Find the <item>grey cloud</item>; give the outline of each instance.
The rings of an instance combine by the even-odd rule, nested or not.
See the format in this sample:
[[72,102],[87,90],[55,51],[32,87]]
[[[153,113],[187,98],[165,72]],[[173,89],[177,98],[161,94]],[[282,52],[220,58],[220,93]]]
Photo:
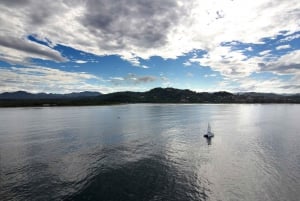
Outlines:
[[282,43],[283,42],[289,42],[298,38],[300,38],[300,34],[294,34],[290,35],[278,41]]
[[155,81],[156,79],[156,77],[152,76],[139,76],[135,74],[129,73],[127,77],[126,76],[125,80],[130,80],[130,81],[135,83],[136,84],[146,83]]
[[52,12],[50,10],[46,9],[39,9],[35,12],[32,12],[30,15],[30,23],[37,25],[40,25],[45,23],[49,18],[52,14]]
[[261,71],[267,71],[281,73],[285,73],[289,74],[294,72],[300,70],[300,63],[281,64],[271,63],[269,64],[263,64],[265,65],[259,64],[260,68],[261,66]]
[[85,26],[92,32],[102,38],[105,43],[99,43],[100,48],[109,49],[125,48],[129,44],[144,48],[164,46],[167,41],[167,35],[173,25],[177,23],[184,14],[184,9],[181,9],[176,2],[172,0],[158,1],[130,0],[118,0],[114,1],[106,0],[89,0],[87,4],[85,16],[81,20],[84,26]]
[[152,82],[156,80],[156,78],[152,76],[145,76],[143,77],[138,77],[136,81],[136,83],[145,83]]
[[284,86],[280,87],[280,88],[287,89],[300,89],[300,85],[288,85]]
[[25,12],[27,12],[28,18],[28,22],[31,26],[34,25],[36,26],[43,25],[48,22],[51,21],[54,16],[60,16],[60,12],[61,14],[64,10],[64,4],[61,3],[56,1],[45,1],[47,2],[42,1],[38,1],[34,3],[36,4],[31,4]]
[[30,0],[1,0],[0,3],[0,4],[4,4],[6,6],[20,7],[25,5],[29,3]]
[[17,13],[18,12],[21,13],[23,16],[27,21],[30,26],[38,25],[42,25],[49,20],[53,16],[58,15],[65,9],[64,6],[64,2],[59,0],[55,1],[42,1],[22,0],[1,0],[0,5],[2,4],[6,7],[8,7],[11,9],[18,9]]
[[47,59],[56,61],[61,62],[67,61],[67,59],[61,56],[59,52],[52,49],[46,46],[41,45],[33,42],[28,41],[28,40],[11,37],[5,36],[0,36],[0,46],[1,46],[5,47],[24,52],[30,55],[31,53],[33,58],[35,54],[36,55],[41,56]]
[[[177,25],[181,23],[187,15],[187,6],[183,5],[179,5],[177,1],[171,0],[160,1],[136,0],[117,0],[113,1],[107,0],[61,0],[53,1],[47,0],[43,1],[23,0],[4,0],[0,2],[0,7],[4,8],[4,14],[0,17],[0,21],[7,22],[7,17],[12,16],[11,22],[4,24],[5,34],[1,42],[5,41],[7,36],[12,36],[16,38],[31,34],[36,34],[42,38],[46,37],[54,43],[59,43],[68,46],[74,46],[78,49],[99,54],[115,54],[123,56],[131,53],[135,55],[142,52],[149,52],[150,49],[158,49],[165,46],[170,43],[168,35],[175,31]],[[66,22],[62,17],[70,17],[70,21]],[[34,51],[24,47],[21,51],[27,50]],[[15,27],[15,31],[11,30]],[[62,22],[62,24],[56,22]]]
[[267,65],[264,63],[258,63],[258,66],[262,68],[265,68]]
[[292,64],[285,65],[281,65],[276,68],[281,71],[290,70],[294,70],[292,69],[296,70],[300,70],[300,63],[290,63]]
[[[54,1],[46,0],[42,1],[32,0],[1,0],[0,5],[0,15],[1,33],[7,35],[1,39],[6,41],[6,36],[11,36],[18,38],[31,34],[36,34],[43,38],[48,38],[55,44],[61,44],[80,50],[100,55],[119,55],[128,60],[132,57],[147,59],[153,56],[160,56],[164,58],[174,58],[194,49],[202,49],[210,52],[222,42],[231,41],[233,36],[234,40],[252,43],[260,39],[275,35],[280,31],[276,27],[292,32],[291,28],[293,24],[299,17],[297,8],[289,7],[294,1],[281,3],[263,4],[265,6],[254,9],[254,13],[260,13],[266,10],[271,12],[270,17],[263,15],[259,16],[257,22],[266,20],[274,23],[273,25],[263,29],[254,23],[252,18],[242,15],[247,20],[252,20],[245,26],[238,26],[239,20],[235,21],[230,15],[224,15],[231,9],[219,9],[212,7],[213,16],[219,18],[229,18],[223,23],[216,23],[213,29],[207,26],[206,17],[209,22],[211,17],[200,14],[211,7],[210,3],[201,5],[200,1],[184,1],[166,0],[162,1],[154,0],[60,0]],[[51,55],[35,52],[34,55],[43,55],[58,61],[62,58],[57,54],[53,55],[54,49]],[[241,66],[243,75],[247,75],[250,71]],[[286,38],[290,40],[295,39],[299,35],[291,35],[292,38]],[[229,61],[217,62],[227,66]],[[18,52],[9,56],[19,57]],[[236,26],[236,29],[228,29],[229,33],[226,28]],[[31,49],[23,48],[23,52]],[[225,69],[221,67],[215,70]],[[20,51],[20,47],[15,47]],[[237,60],[234,64],[239,64]],[[247,29],[250,29],[249,35]]]
[[92,79],[98,79],[100,78],[92,74],[72,72],[38,66],[33,66],[31,67],[16,67],[0,68],[0,87],[1,85],[0,92],[9,91],[23,90],[27,91],[46,92],[63,92],[67,91],[71,92],[87,90],[91,89],[94,90],[100,86],[97,83],[93,84],[89,84],[88,81]]
[[157,80],[158,79],[154,76],[139,76],[135,74],[129,73],[127,76],[123,77],[119,77],[111,78],[111,82],[116,85],[120,85],[125,83],[128,84],[140,84],[153,82]]
[[285,74],[292,74],[297,73],[298,75],[300,68],[300,61],[299,63],[300,55],[300,50],[295,50],[287,53],[276,58],[271,61],[266,61],[262,63],[258,63],[258,65],[261,69],[261,71],[267,71]]
[[21,58],[19,57],[15,57],[10,55],[6,55],[0,54],[0,60],[7,63],[13,64],[24,65],[25,63],[27,63],[25,64],[30,63],[28,60],[28,59]]

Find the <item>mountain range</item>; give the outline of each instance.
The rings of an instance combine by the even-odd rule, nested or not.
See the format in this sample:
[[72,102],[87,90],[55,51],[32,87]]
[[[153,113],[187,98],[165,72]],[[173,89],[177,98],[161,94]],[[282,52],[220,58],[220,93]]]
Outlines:
[[12,100],[23,99],[56,99],[73,98],[92,97],[98,96],[102,94],[99,92],[92,92],[88,91],[80,92],[75,92],[66,94],[62,94],[44,93],[35,93],[37,94],[27,92],[25,91],[17,91],[15,92],[7,92],[0,94],[0,99],[8,99]]
[[76,93],[60,94],[55,94],[39,93],[35,94],[23,91],[11,92],[7,92],[0,94],[0,107],[29,106],[51,106],[84,105],[122,104],[123,103],[300,103],[300,94],[281,95],[272,93],[259,93],[251,92],[234,94],[229,92],[223,91],[211,93],[205,92],[196,92],[186,89],[185,90],[172,88],[155,88],[145,92],[133,92],[129,91],[104,94],[97,92],[90,92],[88,91]]

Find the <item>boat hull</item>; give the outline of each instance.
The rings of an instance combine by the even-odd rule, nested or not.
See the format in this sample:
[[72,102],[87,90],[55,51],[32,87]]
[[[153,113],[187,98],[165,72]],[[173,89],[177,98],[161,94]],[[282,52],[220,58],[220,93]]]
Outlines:
[[206,134],[202,137],[209,138],[215,137],[213,136],[215,135],[210,135]]

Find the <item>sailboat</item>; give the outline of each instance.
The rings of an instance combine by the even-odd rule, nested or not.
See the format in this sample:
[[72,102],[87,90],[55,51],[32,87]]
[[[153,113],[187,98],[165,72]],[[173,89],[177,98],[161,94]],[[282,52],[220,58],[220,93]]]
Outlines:
[[209,123],[208,124],[207,133],[203,136],[206,138],[210,138],[214,137],[214,135],[211,131],[211,127]]

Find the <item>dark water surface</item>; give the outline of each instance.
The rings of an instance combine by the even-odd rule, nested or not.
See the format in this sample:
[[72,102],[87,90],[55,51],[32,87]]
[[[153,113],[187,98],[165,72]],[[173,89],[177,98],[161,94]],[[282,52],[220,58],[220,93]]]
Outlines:
[[[232,201],[245,200],[299,201],[300,195],[300,105],[203,105],[142,104],[134,105],[87,107],[16,108],[0,109],[0,200],[79,200],[139,200],[228,200]],[[215,135],[210,144],[202,137],[206,130],[209,121]]]

